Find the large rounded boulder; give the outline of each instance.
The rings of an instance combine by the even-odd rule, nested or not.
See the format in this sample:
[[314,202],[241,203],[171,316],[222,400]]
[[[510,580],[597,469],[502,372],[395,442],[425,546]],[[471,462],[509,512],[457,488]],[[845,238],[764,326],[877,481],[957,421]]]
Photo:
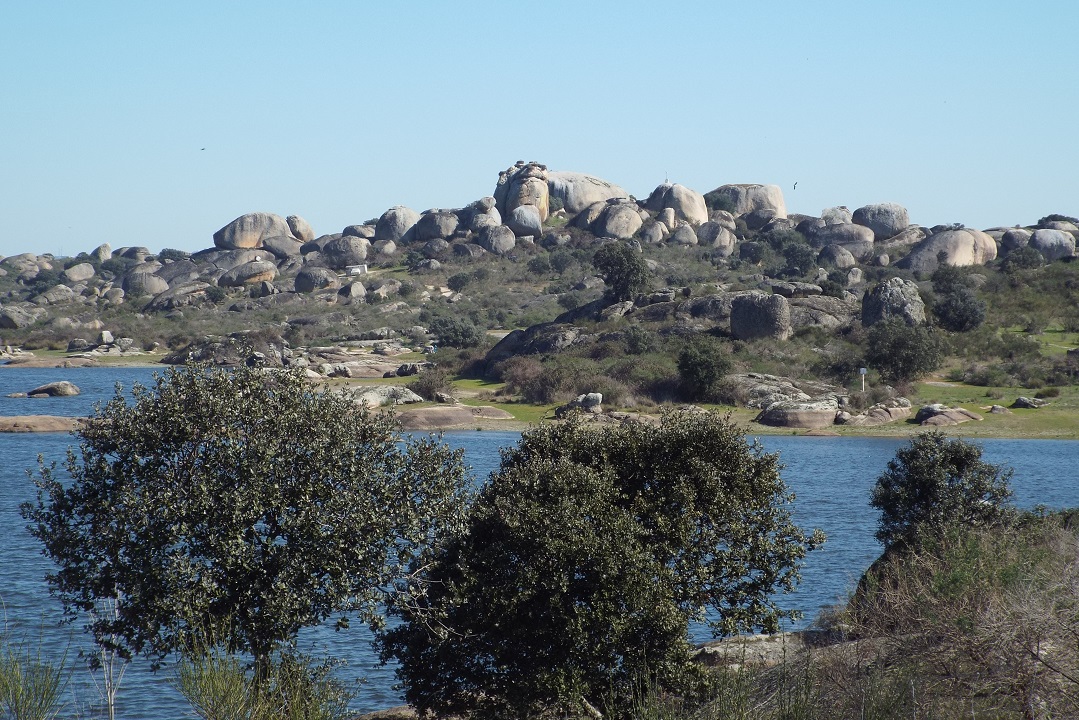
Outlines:
[[879,242],[895,236],[910,225],[907,209],[899,204],[888,202],[884,203],[870,204],[856,209],[852,216],[852,222],[869,228],[873,231],[875,239]]
[[366,238],[351,236],[342,236],[326,244],[322,250],[322,257],[332,269],[343,269],[349,266],[362,264],[366,261],[370,243]]
[[770,209],[774,211],[776,217],[786,217],[787,213],[784,198],[781,188],[776,185],[750,184],[728,184],[715,189],[707,194],[718,197],[726,198],[733,208],[732,213],[736,215],[741,215],[758,210]]
[[375,229],[375,241],[390,240],[399,243],[418,221],[420,217],[419,213],[405,206],[394,206],[384,212],[377,221]]
[[127,297],[155,296],[170,289],[168,281],[150,272],[130,272],[122,279],[121,288]]
[[925,308],[916,283],[897,277],[891,277],[877,285],[863,296],[861,318],[863,326],[868,327],[880,322],[892,319],[900,319],[909,325],[925,324]]
[[260,260],[243,264],[224,273],[217,281],[220,287],[239,287],[256,284],[263,282],[271,282],[277,277],[277,268],[274,262]]
[[683,220],[697,227],[709,220],[708,210],[703,195],[680,184],[663,183],[656,188],[645,202],[645,208],[655,213],[659,213],[666,209],[670,209],[678,220]]
[[641,229],[643,222],[640,212],[634,203],[614,201],[606,204],[599,216],[592,224],[592,232],[599,237],[610,237],[618,239],[630,239]]
[[732,335],[739,340],[751,340],[765,338],[780,340],[787,340],[792,333],[791,314],[789,302],[785,297],[775,294],[751,293],[734,297],[731,306],[730,323]]
[[301,293],[310,293],[324,289],[336,289],[341,285],[338,276],[331,270],[324,267],[308,266],[301,269],[295,279],[295,291]]
[[629,199],[629,193],[619,186],[602,179],[582,173],[559,171],[548,172],[548,184],[550,196],[560,199],[567,213],[575,214],[594,204],[617,198]]
[[303,242],[307,242],[314,239],[315,235],[309,223],[303,217],[296,215],[290,215],[286,217],[286,221],[291,231],[292,236]]
[[249,249],[260,248],[265,238],[284,235],[288,236],[292,234],[291,228],[285,218],[269,213],[258,212],[246,214],[234,220],[213,234],[213,239],[216,247],[229,250],[236,249]]
[[1041,228],[1034,231],[1030,238],[1029,245],[1040,252],[1047,261],[1052,261],[1064,258],[1074,257],[1076,247],[1075,238],[1071,233],[1056,229]]
[[507,217],[505,225],[518,237],[529,236],[538,237],[543,233],[542,221],[538,208],[533,205],[520,205],[512,210]]
[[897,263],[898,267],[911,270],[917,273],[930,274],[936,271],[942,264],[955,267],[983,265],[997,257],[997,246],[992,237],[981,231],[969,229],[951,229],[932,234],[916,245],[907,256]]
[[479,245],[486,250],[497,255],[503,255],[513,250],[516,244],[516,237],[514,231],[504,225],[498,225],[486,228],[479,234]]
[[542,223],[549,216],[549,198],[548,173],[546,166],[533,162],[527,163],[519,162],[514,166],[500,173],[494,194],[497,210],[504,219],[516,208],[525,205],[535,206]]
[[439,211],[428,212],[422,215],[417,222],[413,230],[414,242],[424,243],[433,239],[444,239],[452,237],[458,228],[459,220],[457,214],[449,211]]
[[874,249],[874,235],[871,229],[864,226],[851,223],[837,223],[813,229],[806,237],[814,246],[821,247],[832,245],[843,247],[854,257],[858,259],[863,259],[871,255]]

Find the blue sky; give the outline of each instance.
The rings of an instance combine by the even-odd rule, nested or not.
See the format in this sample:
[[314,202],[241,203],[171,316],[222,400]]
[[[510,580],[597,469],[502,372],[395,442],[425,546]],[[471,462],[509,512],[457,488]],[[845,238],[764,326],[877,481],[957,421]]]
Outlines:
[[0,1],[0,215],[0,256],[29,251],[73,255],[101,244],[194,250],[211,246],[214,230],[251,210],[303,215],[320,235],[377,216],[390,206],[457,207],[493,191],[498,172],[520,159],[599,175],[643,198],[666,177],[703,192],[726,183],[757,182],[781,184],[790,211],[818,214],[824,207],[890,201],[904,204],[918,224],[961,222],[974,227],[1031,223],[1051,212],[1079,215],[1077,2],[1048,2],[783,2],[492,2],[26,2]]

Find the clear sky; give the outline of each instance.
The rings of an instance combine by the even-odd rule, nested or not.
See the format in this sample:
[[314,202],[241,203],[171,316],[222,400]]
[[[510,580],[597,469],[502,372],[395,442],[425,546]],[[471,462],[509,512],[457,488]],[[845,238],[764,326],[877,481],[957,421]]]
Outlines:
[[598,175],[642,198],[666,178],[704,192],[726,183],[757,182],[782,185],[790,211],[817,215],[824,207],[890,201],[904,204],[919,225],[958,222],[974,227],[1031,223],[1050,212],[1079,215],[1079,44],[1079,4],[1071,0],[1016,2],[951,0],[711,2],[390,2],[83,2],[0,0],[0,256],[30,251],[74,255],[103,243],[194,250],[212,246],[212,232],[246,211],[303,215],[320,235],[377,216],[390,206],[458,207],[492,192],[499,172],[520,159]]

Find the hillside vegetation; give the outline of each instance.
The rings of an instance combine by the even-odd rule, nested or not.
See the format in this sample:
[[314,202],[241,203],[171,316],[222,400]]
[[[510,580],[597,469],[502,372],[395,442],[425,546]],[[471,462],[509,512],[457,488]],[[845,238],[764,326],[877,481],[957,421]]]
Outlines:
[[[450,391],[469,378],[486,382],[488,403],[524,402],[546,409],[590,393],[603,395],[593,411],[651,411],[668,403],[732,405],[768,425],[799,428],[830,427],[841,433],[916,419],[920,406],[952,402],[950,386],[968,389],[978,408],[939,407],[917,421],[940,425],[984,418],[1001,433],[1074,437],[1079,373],[1079,268],[1073,263],[1079,230],[1073,217],[1055,214],[1021,226],[975,230],[956,224],[927,227],[911,223],[905,207],[886,202],[855,209],[828,207],[818,216],[789,214],[778,186],[725,184],[705,194],[666,182],[641,201],[606,180],[520,162],[500,174],[493,194],[462,208],[417,212],[400,206],[341,231],[317,236],[301,217],[251,212],[213,232],[213,246],[193,254],[170,249],[102,246],[65,258],[25,253],[0,260],[0,330],[6,359],[19,361],[18,351],[66,353],[90,362],[133,357],[175,363],[194,361],[299,366],[338,377],[383,375],[339,355],[380,353],[384,358],[439,349],[432,359],[409,354],[402,361],[436,359],[443,375],[426,383]],[[1025,422],[1036,413],[1049,420]]]

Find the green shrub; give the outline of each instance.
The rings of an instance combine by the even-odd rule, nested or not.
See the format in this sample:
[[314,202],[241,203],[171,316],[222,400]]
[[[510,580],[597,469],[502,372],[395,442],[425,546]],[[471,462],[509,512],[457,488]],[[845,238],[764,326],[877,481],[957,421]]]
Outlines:
[[715,191],[712,191],[704,195],[706,206],[709,211],[723,211],[731,213],[735,212],[736,206],[734,200],[725,194],[721,194]]
[[729,352],[718,339],[707,336],[696,336],[679,353],[677,364],[683,393],[688,400],[697,400],[714,401],[719,383],[729,372],[732,365]]
[[641,254],[622,242],[611,242],[600,247],[594,254],[592,262],[607,286],[607,297],[613,302],[625,301],[646,290],[649,282],[650,272]]
[[422,370],[416,378],[409,385],[409,389],[429,401],[435,401],[437,393],[448,393],[453,389],[449,372],[440,365],[429,369]]
[[901,382],[914,380],[940,367],[943,359],[943,344],[940,338],[930,330],[922,326],[909,326],[901,320],[893,319],[874,325],[867,334],[866,366],[877,370],[887,382]]
[[938,296],[933,306],[933,312],[942,327],[953,332],[967,332],[978,327],[984,322],[986,315],[986,303],[978,298],[972,289],[961,286],[957,286]]
[[440,346],[461,348],[474,347],[480,345],[484,338],[484,333],[475,326],[471,321],[457,318],[443,317],[435,317],[430,322],[428,326],[429,333],[435,336]]
[[909,548],[916,547],[927,538],[938,537],[952,526],[981,527],[1007,524],[1015,514],[1007,503],[1012,494],[1009,483],[1013,471],[981,461],[981,447],[959,440],[951,440],[938,431],[926,431],[913,438],[908,446],[899,449],[874,487],[870,505],[880,512],[876,537],[888,549],[898,545]]
[[473,281],[473,274],[466,272],[461,272],[450,276],[447,280],[447,287],[455,292],[461,292]]

